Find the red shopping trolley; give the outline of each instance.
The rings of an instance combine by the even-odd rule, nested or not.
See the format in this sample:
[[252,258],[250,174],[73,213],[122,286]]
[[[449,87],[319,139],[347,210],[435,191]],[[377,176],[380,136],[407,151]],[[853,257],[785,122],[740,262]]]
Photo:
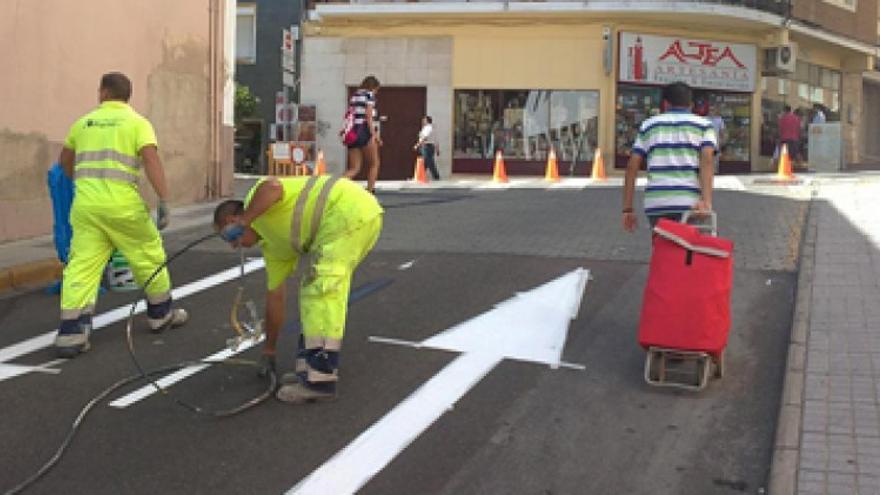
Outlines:
[[644,373],[646,382],[652,385],[677,387],[692,390],[701,390],[706,386],[712,367],[716,378],[722,378],[724,371],[724,354],[730,326],[730,297],[732,285],[733,241],[717,237],[717,216],[713,211],[693,215],[686,213],[681,223],[661,219],[654,229],[653,249],[640,320],[638,340],[640,345],[647,350]]

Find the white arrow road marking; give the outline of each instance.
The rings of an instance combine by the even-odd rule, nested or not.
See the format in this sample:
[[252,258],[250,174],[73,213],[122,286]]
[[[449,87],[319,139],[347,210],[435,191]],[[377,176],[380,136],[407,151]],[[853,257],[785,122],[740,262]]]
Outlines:
[[[235,279],[240,276],[240,267],[236,266],[172,290],[172,297],[178,300],[207,289]],[[57,329],[4,348],[0,349],[0,363],[4,363],[52,345]],[[130,305],[126,305],[93,317],[93,331],[128,318],[130,310]],[[245,274],[264,268],[264,262],[262,258],[245,263]],[[135,310],[135,315],[145,311],[145,303],[139,302]],[[0,381],[19,375],[6,376],[0,372]]]
[[413,259],[398,266],[398,270],[402,271],[410,268],[416,263],[416,259]]
[[494,309],[421,342],[417,346],[464,352],[342,450],[288,491],[288,495],[303,494],[350,494],[356,492],[463,396],[499,363],[506,358],[559,366],[569,323],[576,317],[589,274],[587,270],[579,268],[555,280],[498,304]]

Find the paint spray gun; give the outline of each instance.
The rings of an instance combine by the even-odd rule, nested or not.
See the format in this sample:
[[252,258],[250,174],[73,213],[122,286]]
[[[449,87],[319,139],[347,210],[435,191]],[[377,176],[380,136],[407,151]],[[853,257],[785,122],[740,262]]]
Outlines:
[[[236,351],[241,345],[247,341],[257,342],[262,339],[264,330],[264,323],[263,319],[259,318],[256,305],[253,300],[249,300],[242,304],[242,300],[244,293],[244,259],[243,248],[239,245],[240,263],[240,270],[239,285],[233,303],[230,316],[230,322],[232,327],[236,334],[233,338],[227,340],[227,347],[232,351]],[[242,321],[239,314],[242,305],[246,311],[246,321]]]

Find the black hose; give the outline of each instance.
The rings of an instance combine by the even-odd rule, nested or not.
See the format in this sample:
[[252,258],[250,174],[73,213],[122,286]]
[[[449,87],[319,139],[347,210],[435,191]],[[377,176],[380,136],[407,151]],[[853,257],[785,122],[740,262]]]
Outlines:
[[194,240],[176,252],[157,268],[145,282],[138,296],[132,304],[126,325],[127,345],[128,352],[139,372],[116,382],[92,398],[82,409],[75,419],[62,443],[51,458],[35,473],[14,487],[6,491],[3,495],[17,495],[36,482],[50,471],[59,461],[71,443],[88,413],[99,403],[115,391],[136,381],[146,381],[177,404],[197,414],[217,418],[228,417],[242,412],[263,402],[272,396],[277,386],[277,376],[272,368],[268,367],[266,375],[269,383],[267,389],[258,396],[230,409],[214,410],[189,403],[175,396],[156,382],[152,377],[191,366],[206,364],[242,365],[259,367],[261,365],[254,361],[238,359],[228,359],[221,361],[209,361],[203,360],[182,362],[148,370],[143,368],[135,355],[132,333],[132,324],[137,304],[146,297],[146,289],[159,273],[175,259],[192,248],[216,235],[212,233]]

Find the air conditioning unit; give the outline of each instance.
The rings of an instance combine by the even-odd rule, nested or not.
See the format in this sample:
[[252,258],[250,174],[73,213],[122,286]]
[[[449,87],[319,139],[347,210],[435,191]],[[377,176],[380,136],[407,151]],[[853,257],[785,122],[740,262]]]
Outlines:
[[797,45],[793,43],[788,43],[781,45],[765,49],[764,58],[764,71],[765,75],[787,74],[794,73],[796,69],[797,53]]

